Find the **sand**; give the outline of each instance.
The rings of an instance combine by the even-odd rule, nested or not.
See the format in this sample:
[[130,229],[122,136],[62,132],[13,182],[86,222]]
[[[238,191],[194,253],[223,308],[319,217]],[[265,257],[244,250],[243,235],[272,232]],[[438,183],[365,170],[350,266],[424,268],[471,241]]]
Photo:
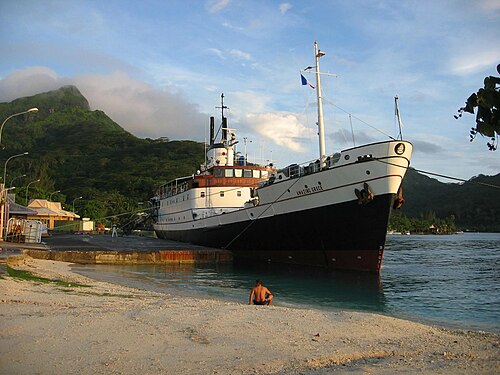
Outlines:
[[130,288],[97,281],[72,273],[68,263],[21,258],[12,267],[29,271],[40,276],[85,284],[90,287],[67,286],[17,279],[4,275],[0,280],[0,351],[0,374],[323,374],[338,373],[361,374],[406,374],[421,373],[444,374],[500,374],[499,350],[500,336],[492,333],[451,330],[370,313],[296,309],[277,306],[255,306],[207,299],[185,298],[179,295],[164,294]]

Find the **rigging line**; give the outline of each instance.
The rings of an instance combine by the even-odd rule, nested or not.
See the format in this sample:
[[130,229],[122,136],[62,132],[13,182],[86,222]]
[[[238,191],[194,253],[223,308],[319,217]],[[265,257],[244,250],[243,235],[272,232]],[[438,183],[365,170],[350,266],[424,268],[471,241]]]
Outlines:
[[[500,189],[500,186],[482,182],[478,181],[473,181],[445,175],[426,171],[419,169],[413,168],[412,166],[412,169],[416,171],[421,173],[435,176],[458,181],[466,183],[474,184],[483,186],[488,187]],[[403,166],[383,160],[377,159],[375,158],[374,160],[390,165],[391,165],[407,169],[411,168],[410,167],[409,164],[407,167]]]
[[245,232],[266,212],[270,209],[273,205],[277,201],[301,179],[299,176],[293,184],[285,189],[274,201],[270,203],[266,209],[261,212],[255,219],[250,221],[250,223],[238,234],[224,247],[222,248],[226,249],[236,240]]
[[336,105],[332,102],[326,98],[324,98],[322,99],[338,109],[351,116],[355,118],[355,119],[359,121],[382,134],[393,140],[397,140],[395,138],[377,128],[371,125],[365,121],[353,115],[347,111],[340,107]]

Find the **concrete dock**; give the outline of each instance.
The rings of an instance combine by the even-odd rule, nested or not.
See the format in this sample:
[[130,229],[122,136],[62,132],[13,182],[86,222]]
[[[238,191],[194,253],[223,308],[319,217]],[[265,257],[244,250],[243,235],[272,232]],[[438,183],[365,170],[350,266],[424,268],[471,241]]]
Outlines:
[[232,253],[226,250],[210,248],[184,243],[134,235],[114,237],[108,234],[56,234],[43,238],[41,244],[17,244],[6,242],[0,242],[1,254],[4,258],[8,253],[21,252],[34,258],[61,261],[84,264],[163,264],[168,263],[229,262],[233,260]]

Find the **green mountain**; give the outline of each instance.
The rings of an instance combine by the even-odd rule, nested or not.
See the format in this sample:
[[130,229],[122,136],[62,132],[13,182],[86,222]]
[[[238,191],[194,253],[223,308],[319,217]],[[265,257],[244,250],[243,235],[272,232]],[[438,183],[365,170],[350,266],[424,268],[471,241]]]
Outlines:
[[405,202],[401,210],[401,214],[413,218],[428,219],[432,221],[433,218],[452,218],[459,228],[465,230],[490,231],[500,232],[500,174],[493,176],[480,175],[462,183],[443,183],[418,172],[410,167],[403,182],[403,191]]
[[[90,111],[88,102],[74,86],[66,86],[58,90],[14,100],[10,103],[0,103],[0,118],[5,118],[14,113],[20,113],[32,107],[40,108],[38,113],[13,117],[4,126],[2,138],[3,148],[0,152],[0,160],[6,160],[11,156],[28,151],[29,155],[13,158],[8,162],[6,186],[16,185],[17,203],[26,204],[26,188],[29,182],[40,179],[39,183],[29,185],[29,198],[52,198],[66,203],[70,209],[75,202],[75,211],[81,215],[96,218],[104,218],[142,208],[137,202],[146,202],[160,184],[177,177],[192,174],[204,159],[204,144],[195,142],[140,139],[127,132],[101,111]],[[19,179],[24,173],[27,177]]]
[[[5,119],[13,113],[19,113],[33,107],[40,108],[38,113],[12,117],[4,126],[1,141],[0,160],[6,161],[9,157],[28,151],[29,155],[14,158],[9,161],[7,169],[7,186],[16,186],[17,203],[26,204],[26,191],[29,183],[28,198],[51,198],[65,203],[67,208],[71,210],[74,203],[76,213],[109,224],[113,221],[121,221],[130,219],[127,213],[148,207],[147,202],[159,185],[177,177],[192,174],[204,159],[204,145],[199,142],[140,139],[131,134],[114,122],[103,111],[91,111],[88,102],[75,86],[66,86],[57,90],[0,104],[0,119]],[[411,228],[439,223],[449,227],[454,223],[460,229],[491,231],[500,231],[500,195],[497,188],[488,187],[483,184],[500,186],[500,174],[495,176],[478,176],[465,183],[455,184],[446,184],[410,169],[403,183],[405,205],[392,216],[391,224]],[[37,183],[30,183],[38,179],[42,180]]]

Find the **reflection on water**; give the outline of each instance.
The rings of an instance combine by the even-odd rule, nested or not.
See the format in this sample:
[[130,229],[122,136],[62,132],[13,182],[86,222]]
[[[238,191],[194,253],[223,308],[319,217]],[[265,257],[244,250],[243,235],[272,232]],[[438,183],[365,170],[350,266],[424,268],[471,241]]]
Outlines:
[[465,234],[449,236],[388,236],[383,269],[380,276],[366,273],[335,271],[269,264],[257,265],[222,264],[207,264],[203,265],[181,264],[146,266],[115,266],[99,265],[75,266],[76,271],[100,280],[167,293],[182,293],[192,296],[216,298],[245,303],[256,279],[262,279],[275,296],[276,304],[283,306],[313,307],[323,309],[351,309],[375,312],[459,327],[499,331],[500,313],[500,234]]

